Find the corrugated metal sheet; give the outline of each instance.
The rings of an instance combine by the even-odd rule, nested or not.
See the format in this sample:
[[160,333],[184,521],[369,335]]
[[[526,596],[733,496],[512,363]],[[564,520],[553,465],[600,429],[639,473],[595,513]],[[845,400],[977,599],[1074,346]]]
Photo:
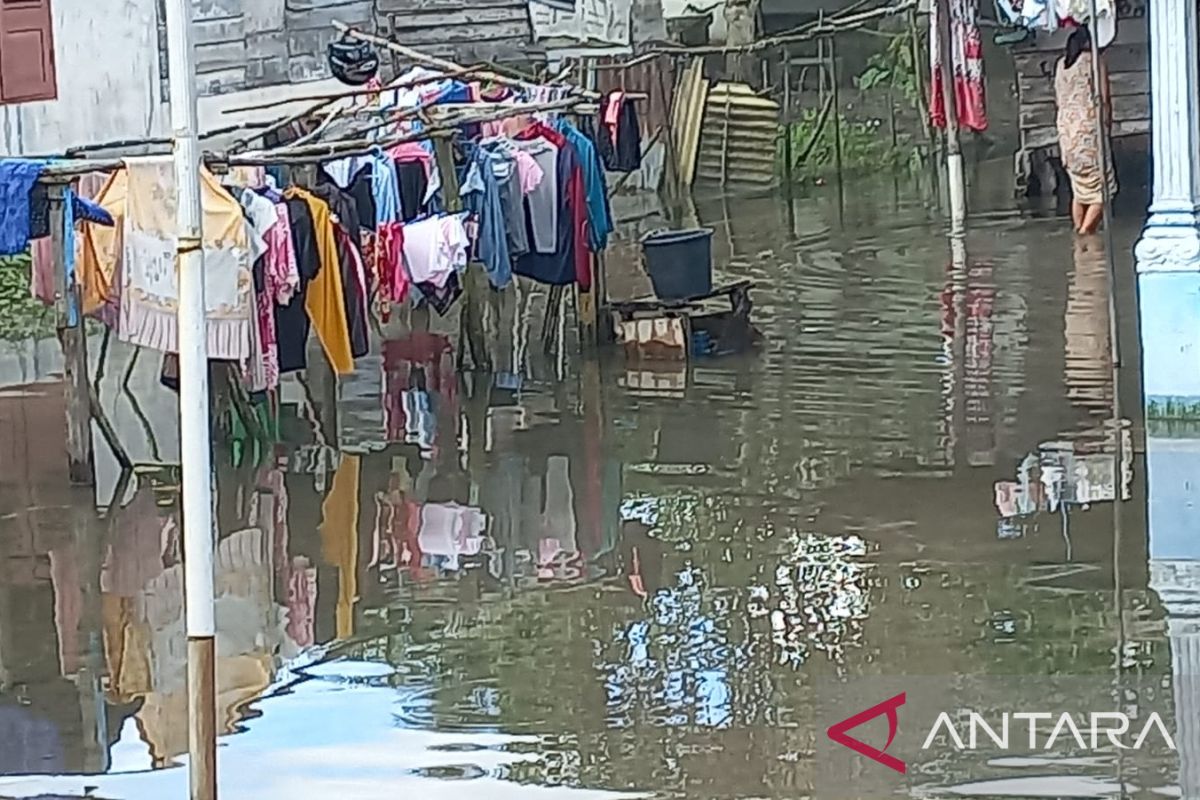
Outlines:
[[777,143],[780,132],[780,106],[773,101],[759,96],[746,84],[726,82],[717,84],[709,90],[702,124],[695,178],[697,184],[742,186],[767,189],[778,184],[778,173],[776,166]]

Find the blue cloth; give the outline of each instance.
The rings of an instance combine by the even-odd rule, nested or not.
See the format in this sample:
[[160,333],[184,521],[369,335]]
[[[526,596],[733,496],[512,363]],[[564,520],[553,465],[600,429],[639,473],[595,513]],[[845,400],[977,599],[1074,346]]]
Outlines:
[[589,240],[592,251],[597,252],[606,249],[608,237],[614,229],[608,198],[605,171],[599,154],[592,141],[572,124],[561,117],[555,123],[556,129],[565,136],[569,145],[576,150],[582,170],[586,199]]
[[375,209],[375,225],[402,221],[402,214],[400,205],[399,182],[395,162],[378,149],[372,155],[372,163],[371,186]]
[[1,159],[0,164],[0,255],[11,255],[23,253],[27,250],[31,232],[32,216],[31,193],[46,162],[42,160],[12,159]]
[[475,218],[478,224],[477,245],[478,258],[485,266],[491,283],[496,288],[503,288],[512,282],[512,262],[499,187],[489,154],[481,147],[473,147],[465,166],[465,172],[460,182],[460,192],[465,207]]

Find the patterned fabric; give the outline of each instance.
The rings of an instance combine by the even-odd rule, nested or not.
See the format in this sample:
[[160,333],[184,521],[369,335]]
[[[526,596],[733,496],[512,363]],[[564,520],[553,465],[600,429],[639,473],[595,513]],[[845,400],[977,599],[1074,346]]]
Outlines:
[[[1055,79],[1056,102],[1058,107],[1057,126],[1061,155],[1064,167],[1068,173],[1076,201],[1088,205],[1102,203],[1104,198],[1100,165],[1100,149],[1097,134],[1097,121],[1098,107],[1093,89],[1093,65],[1091,53],[1083,53],[1071,67],[1066,67],[1064,59],[1058,62]],[[1111,148],[1107,148],[1103,173],[1108,184],[1110,196],[1116,194],[1118,188],[1111,158]]]
[[[951,20],[950,30],[951,58],[954,87],[955,106],[960,127],[983,132],[988,126],[985,98],[982,39],[978,21],[978,0],[949,0]],[[932,75],[931,121],[938,128],[946,127],[945,93],[942,84],[940,43],[938,33],[940,3],[933,3],[930,18],[930,44]]]
[[264,264],[264,290],[258,304],[258,325],[263,361],[262,366],[265,389],[277,388],[280,380],[280,368],[277,332],[274,309],[275,304],[288,305],[299,286],[300,281],[298,267],[293,244],[290,220],[286,203],[275,203],[276,221],[267,231],[264,237],[267,249]]
[[[166,352],[177,352],[178,285],[175,175],[170,156],[127,159],[125,168],[116,172],[97,200],[118,222],[115,228],[86,224],[80,268],[90,295],[107,298],[113,279],[120,279],[120,315],[117,331],[122,341]],[[240,361],[249,356],[254,298],[247,228],[239,203],[227,193],[207,170],[201,169],[201,178],[208,357]]]

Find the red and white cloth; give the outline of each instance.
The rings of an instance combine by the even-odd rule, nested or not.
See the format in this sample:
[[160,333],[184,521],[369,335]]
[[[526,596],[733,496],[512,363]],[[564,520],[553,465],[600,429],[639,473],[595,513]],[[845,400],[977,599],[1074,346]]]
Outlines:
[[[959,127],[982,132],[988,127],[985,96],[982,37],[978,22],[978,0],[948,0],[950,12],[950,31],[951,59],[954,87],[955,105]],[[940,128],[946,127],[945,94],[942,84],[940,43],[938,34],[941,3],[931,3],[930,25],[930,44],[932,75],[932,86],[930,112],[932,124]]]

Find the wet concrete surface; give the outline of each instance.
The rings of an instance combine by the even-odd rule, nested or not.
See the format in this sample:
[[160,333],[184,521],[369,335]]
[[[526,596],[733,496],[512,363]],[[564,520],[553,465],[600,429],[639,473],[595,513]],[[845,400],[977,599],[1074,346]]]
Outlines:
[[[653,370],[540,355],[538,314],[518,308],[503,328],[516,332],[497,373],[454,376],[452,341],[438,332],[390,331],[344,390],[332,437],[319,379],[288,388],[281,413],[285,442],[254,466],[249,451],[219,455],[218,674],[223,798],[563,798],[650,797],[735,798],[1180,796],[1180,754],[1152,743],[1141,749],[920,747],[935,711],[1128,710],[1138,721],[1155,712],[1176,730],[1166,610],[1151,587],[1131,249],[1141,216],[1117,218],[1115,303],[1125,362],[1115,370],[1109,347],[1109,277],[1101,238],[1075,239],[1065,219],[1013,211],[998,189],[976,198],[974,225],[962,248],[952,248],[920,192],[886,183],[849,187],[844,209],[832,191],[788,205],[778,199],[721,199],[689,209],[677,223],[713,226],[718,278],[755,280],[755,321],[766,337],[761,352]],[[175,475],[143,471],[125,487],[103,468],[97,498],[66,488],[40,433],[60,411],[38,386],[0,389],[0,797],[181,798],[187,792],[185,673]],[[905,690],[895,753],[909,762],[903,776],[830,743],[828,725]],[[608,256],[614,296],[646,291],[625,244]],[[663,223],[652,210],[627,226],[627,238]],[[879,719],[855,735],[881,746],[889,732]],[[170,440],[170,407],[150,427]]]

